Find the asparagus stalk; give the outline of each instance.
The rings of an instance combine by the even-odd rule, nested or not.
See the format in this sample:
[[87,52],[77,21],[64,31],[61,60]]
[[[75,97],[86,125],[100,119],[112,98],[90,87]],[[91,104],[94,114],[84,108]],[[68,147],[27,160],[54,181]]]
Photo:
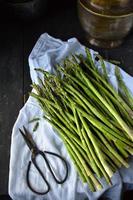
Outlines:
[[132,110],[130,108],[125,101],[121,98],[112,86],[111,84],[107,84],[107,82],[101,77],[99,73],[91,68],[90,67],[87,63],[87,62],[82,60],[85,66],[91,71],[95,78],[96,77],[99,81],[100,79],[100,81],[105,87],[107,89],[111,92],[111,94],[115,96],[119,102],[121,104],[122,104],[125,109],[125,111],[126,109],[128,113]]
[[68,151],[72,158],[74,164],[83,182],[83,183],[87,182],[89,187],[92,192],[96,191],[95,190],[93,183],[91,181],[90,177],[88,177],[86,172],[82,166],[81,162],[78,160],[73,151],[73,150],[69,144],[65,143]]
[[95,88],[87,77],[82,73],[81,74],[81,75],[88,85],[89,88],[93,91],[96,96],[97,94],[97,96],[102,103],[103,103],[116,119],[121,126],[129,136],[133,142],[133,130],[131,130],[119,115],[116,110],[111,107],[107,102],[100,94]]
[[[122,97],[124,95],[127,99],[128,100],[125,99],[128,104],[129,102],[129,107],[130,105],[132,112],[133,110],[133,98],[130,91],[129,90],[126,85],[122,78],[122,76],[120,72],[120,70],[116,65],[115,70],[115,74],[118,82],[119,90],[120,92],[120,88],[124,94],[122,94]],[[133,117],[133,111],[132,113],[132,119]],[[119,93],[121,94],[121,92]]]
[[[111,183],[110,179],[108,175],[104,169],[101,163],[100,162],[99,158],[98,160],[96,153],[95,155],[95,151],[94,151],[92,146],[88,138],[86,141],[88,149],[89,149],[93,159],[95,160],[95,162],[102,173],[107,183],[111,185]],[[84,129],[82,129],[82,134],[83,134],[86,139],[87,137],[86,133]]]
[[103,167],[109,176],[110,177],[112,177],[113,173],[112,171],[105,160],[104,160],[102,151],[100,149],[97,144],[97,142],[94,137],[90,129],[89,128],[89,127],[81,115],[80,114],[81,120],[86,131],[88,136],[90,139],[94,147],[96,152],[97,152],[97,156],[98,155],[102,165],[103,165]]
[[126,160],[130,155],[133,155],[133,129],[132,131],[133,122],[131,118],[133,113],[132,108],[132,97],[125,85],[123,81],[119,70],[116,68],[116,74],[118,81],[127,97],[127,102],[116,92],[109,82],[106,67],[102,57],[98,56],[103,70],[103,74],[100,74],[91,55],[90,51],[86,49],[87,58],[86,59],[81,55],[76,57],[72,56],[72,60],[67,58],[64,62],[64,69],[62,66],[58,66],[58,72],[57,76],[53,75],[40,69],[36,69],[44,75],[43,79],[39,78],[39,85],[35,84],[31,85],[34,89],[35,93],[33,91],[30,95],[36,98],[40,106],[44,112],[44,118],[51,123],[52,126],[56,129],[63,141],[79,175],[84,182],[87,182],[91,190],[99,189],[103,188],[101,184],[95,176],[94,173],[99,177],[103,176],[108,184],[112,184],[110,178],[116,170],[118,168],[122,165],[126,167],[129,166]]
[[102,141],[104,144],[113,155],[127,168],[129,167],[129,164],[121,157],[123,156],[121,156],[113,149],[105,138],[105,136],[104,138],[102,134],[100,134],[100,133],[97,129],[96,131],[99,137]]

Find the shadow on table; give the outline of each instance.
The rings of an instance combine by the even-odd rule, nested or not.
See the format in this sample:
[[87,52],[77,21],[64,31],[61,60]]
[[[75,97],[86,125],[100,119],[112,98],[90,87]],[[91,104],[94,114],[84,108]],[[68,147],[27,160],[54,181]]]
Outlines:
[[10,195],[0,195],[0,200],[13,200],[8,196]]

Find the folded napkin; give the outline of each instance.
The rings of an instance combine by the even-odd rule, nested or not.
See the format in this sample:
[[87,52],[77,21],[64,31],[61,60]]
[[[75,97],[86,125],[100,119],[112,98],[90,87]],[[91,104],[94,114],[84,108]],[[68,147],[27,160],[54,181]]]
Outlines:
[[[107,185],[103,179],[99,180],[104,184],[103,190],[92,193],[89,189],[88,185],[82,183],[78,175],[62,141],[58,135],[48,122],[43,119],[43,114],[37,102],[33,97],[29,97],[28,101],[20,111],[17,119],[12,131],[11,150],[10,162],[9,179],[9,194],[13,200],[89,200],[97,200],[101,196],[105,197],[111,200],[120,200],[122,193],[125,189],[133,189],[133,158],[130,159],[130,169],[122,168],[113,175],[112,180],[113,184],[111,187]],[[50,183],[51,189],[49,193],[43,196],[39,196],[30,191],[26,183],[26,172],[27,168],[30,158],[30,152],[25,143],[18,129],[24,125],[32,134],[33,138],[40,150],[45,150],[54,152],[60,155],[66,159],[69,164],[69,175],[65,183],[61,185],[57,185],[50,175],[49,171],[45,170],[45,176],[49,183]],[[85,50],[84,46],[80,44],[76,38],[72,38],[65,42],[54,38],[45,33],[40,37],[32,51],[29,57],[30,74],[33,83],[38,83],[38,76],[42,75],[33,69],[36,68],[41,68],[47,71],[54,73],[54,67],[55,63],[59,63],[67,56],[73,53],[80,53],[85,54]],[[30,175],[30,179],[34,186],[40,190],[44,191],[44,185],[42,181],[34,167],[33,166]],[[114,74],[114,65],[106,62],[106,66],[108,71],[109,78],[113,85],[117,88],[117,83]],[[133,78],[126,73],[122,70],[121,70],[123,78],[125,82],[133,93]],[[39,127],[38,127],[37,131],[33,133],[33,129],[34,123],[27,123],[35,117],[40,117]],[[49,158],[51,163],[54,163],[56,169],[56,165],[59,170],[59,174],[63,174],[63,168],[60,164],[58,158],[56,161],[51,157]],[[45,167],[44,163],[40,161],[40,167]],[[94,57],[95,52],[91,49],[91,53]],[[97,66],[100,70],[100,65],[97,61]]]

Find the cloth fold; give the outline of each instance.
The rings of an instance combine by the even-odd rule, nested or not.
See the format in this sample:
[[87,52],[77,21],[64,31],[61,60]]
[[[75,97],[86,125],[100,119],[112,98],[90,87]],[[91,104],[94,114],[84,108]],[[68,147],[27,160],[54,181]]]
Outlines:
[[[113,184],[111,187],[107,185],[103,179],[100,180],[104,186],[102,190],[97,192],[92,193],[88,188],[87,184],[83,184],[77,174],[73,164],[70,158],[62,141],[58,135],[48,122],[43,119],[43,114],[37,102],[33,97],[29,97],[28,101],[20,111],[17,119],[15,123],[12,131],[11,148],[10,165],[9,176],[9,194],[13,200],[89,200],[96,200],[102,195],[107,198],[111,200],[120,200],[124,188],[128,188],[128,184],[130,184],[130,189],[133,189],[133,158],[130,159],[130,168],[128,169],[122,168],[113,175],[112,180]],[[62,185],[56,184],[46,169],[45,173],[46,178],[50,184],[51,188],[50,192],[43,196],[38,196],[30,191],[26,183],[26,172],[29,160],[30,160],[30,153],[22,137],[19,132],[19,130],[23,125],[31,132],[34,139],[36,143],[40,150],[45,150],[54,152],[61,155],[66,159],[69,164],[69,175],[67,181]],[[29,57],[30,74],[32,82],[38,83],[38,76],[41,76],[41,74],[33,69],[36,68],[41,68],[52,73],[56,72],[55,71],[54,65],[61,62],[66,57],[74,53],[81,53],[85,55],[85,47],[79,43],[76,38],[72,38],[65,42],[54,38],[45,33],[46,34],[41,35],[31,53]],[[43,184],[39,176],[36,172],[33,167],[31,174],[31,180],[35,187],[43,191]],[[117,85],[114,74],[114,65],[106,62],[106,66],[108,71],[108,75],[113,85],[117,88]],[[123,78],[130,90],[133,92],[133,78],[126,73],[122,70],[121,70]],[[38,128],[36,132],[32,132],[34,124],[28,122],[35,117],[39,117],[40,119]],[[63,174],[63,167],[60,166],[58,159],[54,161],[51,155],[50,161],[55,163],[55,167],[59,167],[60,174]],[[92,56],[95,57],[95,53],[92,49],[91,52]],[[41,161],[39,166],[43,167],[43,163]],[[98,61],[97,64],[98,68],[100,68]]]

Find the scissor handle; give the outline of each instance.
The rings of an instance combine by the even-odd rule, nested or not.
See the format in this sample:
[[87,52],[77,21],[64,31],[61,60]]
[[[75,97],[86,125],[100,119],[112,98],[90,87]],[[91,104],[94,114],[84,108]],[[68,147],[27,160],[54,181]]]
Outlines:
[[65,159],[59,155],[55,153],[47,151],[44,151],[45,154],[49,154],[59,158],[64,164],[66,169],[66,173],[64,179],[63,180],[59,180],[55,175],[52,168],[51,167],[48,160],[44,154],[44,158],[46,162],[47,166],[53,177],[55,181],[59,184],[63,184],[66,180],[68,176],[68,167],[67,163]]
[[32,155],[32,159],[31,157],[32,162],[38,171],[40,175],[44,181],[47,186],[47,190],[43,192],[39,192],[34,189],[31,185],[29,177],[29,174],[31,166],[31,161],[29,162],[27,170],[26,178],[27,184],[31,191],[39,195],[43,195],[47,194],[50,190],[50,186],[48,182],[44,176],[41,170],[37,164],[36,159],[37,155],[41,155],[45,160],[44,155],[44,153],[40,151],[36,152],[35,154],[35,151]]
[[[29,187],[31,191],[39,195],[43,195],[47,194],[50,190],[50,186],[48,182],[44,176],[36,161],[37,156],[40,155],[43,157],[49,170],[51,173],[54,179],[58,184],[62,184],[66,181],[68,174],[68,167],[67,163],[64,158],[57,154],[52,152],[46,151],[38,151],[40,150],[37,151],[32,153],[32,157],[31,158],[32,162],[36,168],[40,175],[43,179],[45,183],[47,186],[47,190],[43,192],[39,192],[34,189],[33,188],[30,183],[29,174],[31,166],[31,160],[28,165],[26,178],[28,187]],[[49,154],[59,158],[64,164],[66,169],[66,173],[64,178],[63,180],[59,180],[55,175],[51,166],[50,165],[48,160],[46,156],[45,155],[45,154]]]

